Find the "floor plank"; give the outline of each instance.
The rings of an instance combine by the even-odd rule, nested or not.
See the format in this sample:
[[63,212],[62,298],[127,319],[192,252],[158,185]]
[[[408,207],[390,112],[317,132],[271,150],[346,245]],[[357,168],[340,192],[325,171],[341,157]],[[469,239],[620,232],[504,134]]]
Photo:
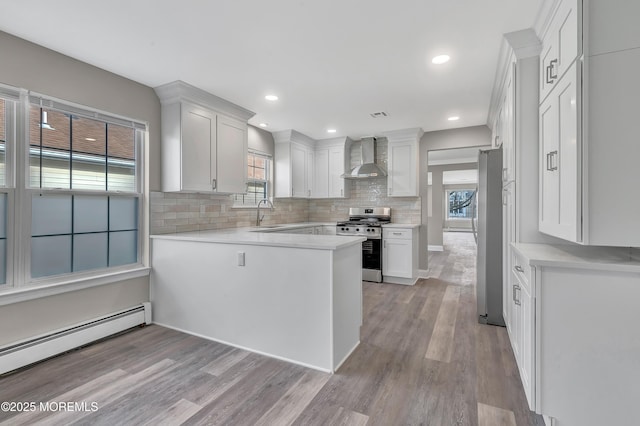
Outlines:
[[453,349],[454,342],[453,338],[455,330],[460,291],[459,287],[449,285],[446,290],[440,306],[433,333],[425,357],[434,360],[445,362],[450,362]]
[[514,414],[512,411],[506,410],[488,405],[478,403],[478,426],[517,426]]

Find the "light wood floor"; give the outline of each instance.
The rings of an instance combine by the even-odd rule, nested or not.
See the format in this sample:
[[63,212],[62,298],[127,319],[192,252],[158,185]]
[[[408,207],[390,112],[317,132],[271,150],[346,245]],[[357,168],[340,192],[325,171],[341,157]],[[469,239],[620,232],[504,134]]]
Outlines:
[[142,328],[45,362],[0,379],[0,401],[68,402],[98,403],[98,411],[0,413],[0,424],[18,425],[27,424],[170,425],[175,424],[294,425],[542,425],[542,418],[529,412],[505,328],[477,324],[475,298],[475,247],[471,234],[447,233],[444,251],[430,256],[431,278],[411,286],[364,283],[365,320],[360,346],[335,375],[329,375],[156,326]]

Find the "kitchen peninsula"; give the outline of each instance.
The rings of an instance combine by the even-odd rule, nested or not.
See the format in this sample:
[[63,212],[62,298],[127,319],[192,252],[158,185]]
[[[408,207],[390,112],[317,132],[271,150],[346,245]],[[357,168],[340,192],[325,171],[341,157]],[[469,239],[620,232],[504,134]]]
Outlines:
[[[359,344],[362,319],[362,293],[361,244],[366,238],[324,235],[309,235],[278,232],[266,227],[218,231],[204,231],[152,236],[152,252],[151,298],[155,323],[191,334],[324,371],[333,373]],[[287,230],[281,226],[277,231]]]

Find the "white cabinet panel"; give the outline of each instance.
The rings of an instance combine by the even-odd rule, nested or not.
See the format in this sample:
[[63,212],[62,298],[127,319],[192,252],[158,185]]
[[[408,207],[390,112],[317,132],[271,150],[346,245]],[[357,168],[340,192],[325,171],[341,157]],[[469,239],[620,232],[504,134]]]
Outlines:
[[418,227],[411,228],[383,227],[383,247],[382,251],[383,255],[382,273],[384,282],[413,285],[417,279],[418,271]]
[[247,170],[247,125],[237,120],[219,115],[217,118],[217,143],[216,190],[223,193],[244,193],[246,190]]
[[330,184],[329,169],[330,165],[329,158],[329,149],[319,149],[315,151],[314,168],[314,174],[312,196],[314,198],[325,198],[329,197],[329,190]]
[[383,270],[384,275],[406,278],[411,278],[411,271],[412,267],[411,263],[412,253],[412,245],[410,240],[394,239],[384,239],[383,256]]
[[216,114],[191,104],[183,103],[181,116],[182,142],[182,174],[181,189],[191,191],[212,191],[212,178],[216,172],[216,136],[215,132],[216,126]]
[[540,69],[541,92],[540,101],[543,101],[557,83],[569,69],[578,56],[581,48],[578,42],[579,38],[578,28],[579,16],[578,2],[575,0],[562,0],[559,4],[548,30],[544,37],[543,44],[543,50],[541,54]]
[[578,84],[575,64],[540,107],[540,135],[541,153],[540,162],[541,166],[540,177],[540,231],[558,237],[575,242],[580,241],[581,235],[577,232],[581,210],[578,184],[580,171],[578,137],[577,102]]
[[417,196],[417,142],[412,141],[404,142],[392,142],[390,141],[388,145],[388,196],[395,197],[402,197]]
[[306,173],[307,151],[303,146],[291,143],[291,164],[292,176],[291,191],[292,197],[301,198],[306,198],[307,194],[306,181],[307,177]]
[[329,158],[328,169],[329,179],[328,198],[340,198],[348,196],[346,188],[347,181],[340,176],[347,172],[345,152],[345,146],[340,146],[338,147],[333,147],[329,149]]

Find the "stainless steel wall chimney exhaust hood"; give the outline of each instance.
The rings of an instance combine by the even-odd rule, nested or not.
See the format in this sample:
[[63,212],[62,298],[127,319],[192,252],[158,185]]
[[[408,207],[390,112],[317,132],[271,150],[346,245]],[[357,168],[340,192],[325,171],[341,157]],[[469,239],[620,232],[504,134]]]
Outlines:
[[376,151],[375,144],[376,139],[373,137],[369,137],[361,139],[361,165],[354,168],[348,173],[342,175],[341,177],[348,179],[363,179],[385,177],[387,176],[387,172],[375,163],[375,155]]

